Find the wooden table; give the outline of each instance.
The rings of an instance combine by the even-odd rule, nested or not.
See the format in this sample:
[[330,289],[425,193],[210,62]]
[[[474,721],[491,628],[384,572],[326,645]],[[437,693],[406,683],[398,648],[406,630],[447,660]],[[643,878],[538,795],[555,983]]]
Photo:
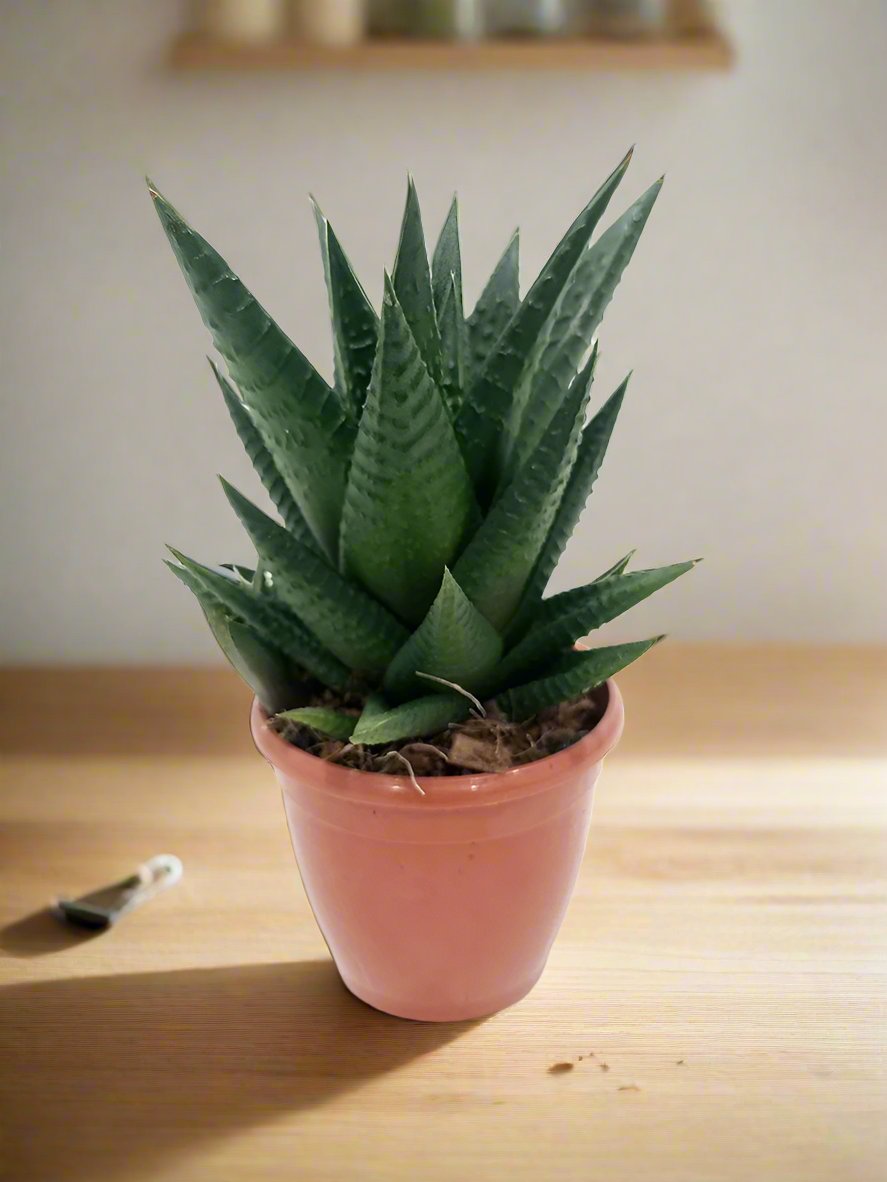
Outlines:
[[[628,710],[628,736],[601,781],[590,849],[574,901],[542,983],[527,1001],[484,1022],[447,1026],[411,1024],[377,1014],[340,987],[299,885],[272,774],[248,746],[242,689],[225,672],[119,671],[18,672],[0,676],[3,747],[0,1044],[3,1132],[0,1177],[115,1182],[123,1180],[476,1182],[882,1182],[887,1174],[887,1094],[882,1068],[887,1026],[887,653],[870,650],[696,649],[673,645],[656,652],[621,679]],[[37,911],[55,890],[85,891],[159,852],[177,853],[186,865],[184,882],[104,935],[80,940]]]

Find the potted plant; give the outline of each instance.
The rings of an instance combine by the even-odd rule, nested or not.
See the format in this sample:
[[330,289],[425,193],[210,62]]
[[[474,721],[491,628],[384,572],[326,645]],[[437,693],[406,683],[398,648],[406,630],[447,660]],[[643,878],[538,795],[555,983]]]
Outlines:
[[487,1014],[517,1001],[535,985],[563,917],[586,843],[594,782],[623,725],[622,702],[611,677],[662,638],[579,650],[575,642],[692,568],[693,562],[629,572],[630,554],[586,586],[544,598],[545,589],[593,487],[626,390],[625,381],[585,425],[597,356],[594,334],[661,189],[656,182],[594,243],[591,237],[629,163],[629,153],[574,222],[522,301],[518,289],[518,237],[513,236],[471,315],[464,316],[458,218],[455,200],[429,263],[415,188],[410,180],[396,260],[377,316],[327,219],[316,208],[333,330],[336,380],[330,386],[274,322],[211,246],[150,186],[161,221],[229,376],[213,366],[229,415],[281,519],[270,516],[225,482],[224,490],[258,554],[255,567],[204,565],[173,549],[172,571],[195,595],[224,654],[254,691],[252,736],[280,780],[293,845],[310,903],[347,987],[374,1007],[411,1019],[456,1020]]

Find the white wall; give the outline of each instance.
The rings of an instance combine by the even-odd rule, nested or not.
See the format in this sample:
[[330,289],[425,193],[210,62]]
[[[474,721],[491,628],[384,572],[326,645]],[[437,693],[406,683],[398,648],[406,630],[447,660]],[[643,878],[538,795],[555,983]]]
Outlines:
[[322,280],[306,193],[316,192],[375,295],[393,250],[407,167],[414,171],[434,230],[455,187],[462,196],[468,291],[475,294],[515,223],[523,226],[525,282],[585,199],[632,141],[639,143],[623,201],[667,170],[668,184],[602,331],[601,397],[633,366],[636,377],[601,483],[558,577],[561,587],[596,573],[632,545],[645,565],[703,553],[701,569],[638,610],[621,631],[638,635],[662,628],[683,637],[887,640],[885,524],[887,454],[884,367],[887,18],[882,0],[736,0],[727,7],[741,56],[735,73],[696,76],[466,75],[172,76],[161,61],[180,14],[173,0],[6,0],[2,7],[4,185],[2,223],[2,657],[8,660],[191,660],[215,656],[198,611],[160,563],[165,539],[212,561],[249,555],[213,477],[219,469],[246,488],[255,487],[203,360],[207,339],[141,185],[145,170],[224,253],[312,357],[329,364]]

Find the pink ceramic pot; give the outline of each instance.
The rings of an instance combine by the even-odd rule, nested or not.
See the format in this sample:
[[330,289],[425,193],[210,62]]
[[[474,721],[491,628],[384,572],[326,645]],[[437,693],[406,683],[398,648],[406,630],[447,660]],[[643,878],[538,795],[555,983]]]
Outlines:
[[421,796],[409,779],[356,771],[329,764],[284,742],[267,725],[267,717],[257,702],[252,706],[252,732],[257,747],[274,768],[281,786],[293,847],[311,906],[346,987],[360,999],[387,1013],[416,1020],[449,1021],[481,1017],[515,1003],[529,992],[540,976],[565,913],[584,852],[591,815],[593,789],[605,756],[617,742],[623,729],[623,705],[613,681],[606,685],[607,707],[599,725],[580,742],[552,757],[504,773],[423,779]]

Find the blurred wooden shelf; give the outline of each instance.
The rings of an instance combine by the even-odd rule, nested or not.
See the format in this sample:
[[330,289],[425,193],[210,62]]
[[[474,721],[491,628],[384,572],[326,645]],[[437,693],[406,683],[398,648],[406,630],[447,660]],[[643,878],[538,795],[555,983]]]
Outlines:
[[484,40],[475,43],[384,38],[370,39],[350,47],[332,48],[291,39],[259,44],[246,44],[221,40],[201,33],[185,33],[173,44],[170,61],[174,69],[184,71],[217,70],[271,71],[276,70],[310,71],[325,70],[383,71],[387,70],[454,71],[466,70],[587,71],[612,72],[639,70],[677,71],[724,70],[732,64],[732,49],[726,37],[715,29],[700,34],[624,41],[598,38],[533,40],[529,39]]

